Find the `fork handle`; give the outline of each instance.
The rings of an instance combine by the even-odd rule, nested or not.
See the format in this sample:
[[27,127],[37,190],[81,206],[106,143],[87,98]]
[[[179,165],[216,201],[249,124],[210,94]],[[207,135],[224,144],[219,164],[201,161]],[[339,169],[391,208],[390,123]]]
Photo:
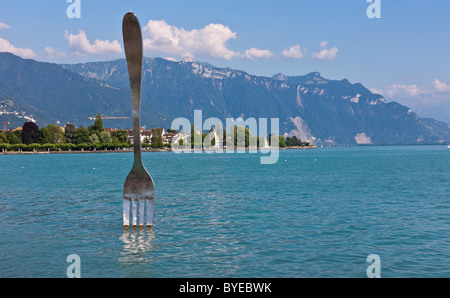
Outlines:
[[128,68],[130,84],[132,104],[132,117],[133,127],[134,149],[134,164],[142,164],[141,153],[140,125],[141,91],[142,72],[143,50],[143,46],[141,28],[138,19],[133,13],[129,12],[124,16],[122,25],[123,37],[125,52]]

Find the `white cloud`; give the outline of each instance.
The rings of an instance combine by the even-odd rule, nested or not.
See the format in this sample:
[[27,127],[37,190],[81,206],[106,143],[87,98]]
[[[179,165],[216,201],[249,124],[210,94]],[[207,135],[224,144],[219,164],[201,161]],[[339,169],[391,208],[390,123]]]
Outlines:
[[358,145],[359,144],[372,144],[371,138],[364,133],[358,133],[354,138]]
[[50,47],[46,47],[45,50],[46,55],[47,57],[52,59],[65,58],[67,57],[66,53],[58,51]]
[[373,88],[369,88],[369,89],[372,93],[377,94],[383,95],[384,93],[384,91],[380,89]]
[[330,49],[329,49],[325,47],[329,44],[328,43],[327,41],[322,41],[320,44],[321,51],[313,53],[312,57],[315,59],[322,60],[332,60],[336,58],[338,51],[339,51],[337,47],[334,47]]
[[313,53],[313,57],[314,59],[323,60],[331,60],[335,59],[337,55],[338,49],[337,47],[334,47],[330,49],[324,49],[319,52]]
[[408,85],[404,84],[394,84],[387,87],[382,90],[369,89],[374,93],[384,94],[390,98],[397,97],[417,97],[421,96],[426,95],[430,98],[434,94],[450,91],[450,86],[436,78],[431,84],[420,86],[413,84]]
[[263,50],[255,48],[251,48],[251,49],[246,50],[242,56],[242,58],[253,60],[260,59],[268,59],[272,57],[273,57],[273,53],[271,51],[267,50]]
[[197,55],[202,55],[215,58],[220,58],[228,60],[239,56],[239,53],[231,50],[227,48],[226,44],[229,40],[236,39],[236,33],[226,26],[221,24],[210,24],[200,29],[188,30],[167,24],[164,20],[151,20],[143,28],[143,39],[144,50],[150,51],[154,51],[179,57],[188,57],[192,59]]
[[450,86],[443,82],[442,82],[436,78],[432,83],[435,89],[440,92],[450,91]]
[[388,87],[387,88],[386,93],[388,97],[403,96],[417,96],[424,92],[416,85],[415,84],[407,85],[397,84],[395,84]]
[[116,40],[111,41],[107,40],[101,40],[97,39],[92,43],[88,40],[86,34],[83,30],[79,30],[79,34],[74,34],[70,33],[70,35],[66,29],[65,33],[65,37],[69,42],[69,49],[75,53],[76,55],[83,56],[90,54],[104,55],[118,53],[122,53],[122,48],[119,42]]
[[285,49],[282,53],[283,56],[287,58],[299,59],[304,57],[305,55],[302,51],[300,45],[295,45]]
[[3,29],[8,29],[12,27],[6,24],[7,23],[0,22],[0,30]]
[[178,60],[172,57],[164,57],[163,59],[174,62],[177,62]]
[[438,79],[436,79],[428,84],[421,85],[411,84],[396,84],[385,87],[380,90],[376,89],[369,89],[374,93],[380,94],[392,100],[394,100],[410,108],[421,117],[434,118],[438,120],[450,123],[450,102],[449,98],[450,86]]
[[8,52],[14,54],[23,58],[36,58],[37,54],[32,50],[28,48],[17,48],[8,41],[4,39],[0,38],[0,52]]
[[436,78],[432,83],[420,86],[413,84],[394,84],[381,89],[370,88],[369,90],[373,93],[384,95],[390,98],[399,97],[409,97],[407,98],[416,97],[422,97],[427,96],[428,99],[439,93],[442,93],[450,91],[450,86]]

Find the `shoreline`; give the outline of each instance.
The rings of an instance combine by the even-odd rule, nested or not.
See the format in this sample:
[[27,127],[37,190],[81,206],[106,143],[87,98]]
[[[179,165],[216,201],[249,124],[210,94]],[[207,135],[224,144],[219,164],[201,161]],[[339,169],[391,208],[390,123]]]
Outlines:
[[[40,155],[63,154],[73,154],[96,153],[132,153],[135,151],[132,149],[130,150],[100,150],[68,151],[12,151],[0,152],[0,156],[3,155]],[[301,149],[299,150],[312,149],[317,148],[317,146],[311,145],[312,146],[296,147],[270,148],[263,149],[265,150],[276,150],[274,149],[282,150],[286,150]],[[172,149],[142,149],[141,151],[142,153],[147,152],[172,152]],[[202,151],[214,151],[217,149],[213,149],[205,150],[203,147]],[[255,150],[256,149],[246,147],[245,151],[251,150]],[[226,148],[222,148],[223,152],[226,152]],[[194,148],[189,151],[194,152]],[[234,148],[234,151],[237,151],[237,148]],[[262,149],[258,148],[257,150],[259,151]],[[183,152],[182,150],[179,151]]]

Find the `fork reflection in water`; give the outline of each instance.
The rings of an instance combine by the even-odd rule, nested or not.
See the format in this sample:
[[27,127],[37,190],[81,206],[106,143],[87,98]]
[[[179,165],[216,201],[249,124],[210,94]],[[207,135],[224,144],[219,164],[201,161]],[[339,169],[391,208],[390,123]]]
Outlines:
[[119,259],[119,263],[129,264],[132,263],[149,263],[150,261],[147,254],[150,251],[154,250],[154,247],[152,243],[155,238],[155,232],[147,230],[142,230],[136,233],[129,230],[125,230],[120,239],[123,243],[123,249],[120,254]]

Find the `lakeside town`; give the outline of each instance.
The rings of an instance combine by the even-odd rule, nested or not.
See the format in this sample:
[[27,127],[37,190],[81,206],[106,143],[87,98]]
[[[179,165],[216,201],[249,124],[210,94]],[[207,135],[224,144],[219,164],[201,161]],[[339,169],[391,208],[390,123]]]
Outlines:
[[[0,154],[15,153],[30,153],[73,152],[132,151],[134,142],[133,129],[104,128],[101,116],[97,115],[95,123],[87,128],[82,126],[78,127],[69,123],[63,126],[52,124],[39,128],[35,122],[31,121],[25,122],[23,126],[7,130],[0,130]],[[242,128],[243,136],[242,145],[246,148],[269,148],[271,143],[271,137],[254,137],[248,129],[244,127],[235,127],[234,139],[224,130],[222,134],[216,132],[213,127],[208,133],[196,131],[193,126],[190,132],[180,132],[170,129],[140,127],[140,141],[143,150],[154,151],[172,151],[172,143],[180,147],[190,143],[190,148],[207,147],[211,149],[227,148],[227,142],[232,143],[234,148],[238,146],[238,129]],[[278,148],[314,148],[308,143],[304,143],[294,136],[290,137],[278,136]]]

